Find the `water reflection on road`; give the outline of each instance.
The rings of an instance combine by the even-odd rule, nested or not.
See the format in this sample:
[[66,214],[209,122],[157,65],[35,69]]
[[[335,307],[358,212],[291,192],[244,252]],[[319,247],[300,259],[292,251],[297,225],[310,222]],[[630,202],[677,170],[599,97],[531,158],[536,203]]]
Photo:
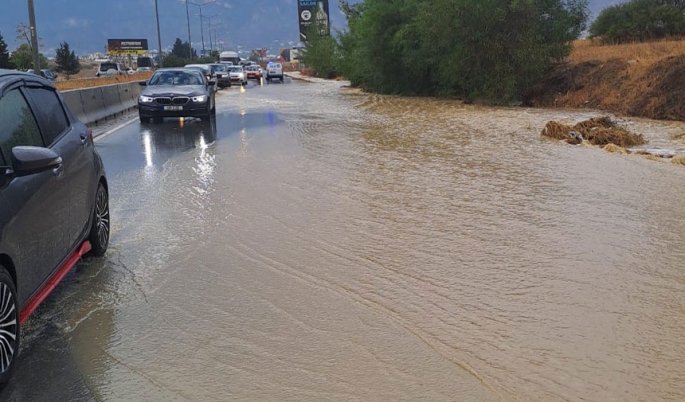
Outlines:
[[[54,330],[36,329],[23,368],[37,359],[58,359],[37,349],[42,338],[64,345],[57,349],[71,362],[64,374],[73,396],[103,400],[384,400],[537,400],[685,400],[685,313],[684,309],[685,211],[681,203],[685,168],[541,139],[538,132],[548,120],[580,121],[594,113],[475,107],[451,101],[374,96],[327,83],[253,86],[221,96],[216,122],[167,120],[163,125],[131,125],[97,142],[109,173],[114,221],[112,248],[104,260],[82,264],[31,322]],[[628,126],[663,147],[684,130],[683,124],[630,120]],[[7,395],[26,395],[26,368]]]

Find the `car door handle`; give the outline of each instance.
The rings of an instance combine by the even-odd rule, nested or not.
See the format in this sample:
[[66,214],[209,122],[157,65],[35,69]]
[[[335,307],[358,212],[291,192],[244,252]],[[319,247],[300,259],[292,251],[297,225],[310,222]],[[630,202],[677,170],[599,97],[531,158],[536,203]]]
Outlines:
[[64,165],[62,164],[60,164],[54,168],[53,171],[53,175],[60,179],[64,176]]
[[88,142],[87,141],[88,137],[84,134],[81,134],[80,136],[81,144],[84,145]]

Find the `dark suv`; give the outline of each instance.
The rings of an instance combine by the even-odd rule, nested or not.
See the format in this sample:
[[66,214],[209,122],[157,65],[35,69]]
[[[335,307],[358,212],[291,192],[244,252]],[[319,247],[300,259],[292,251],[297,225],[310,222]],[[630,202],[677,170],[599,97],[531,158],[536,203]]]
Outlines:
[[90,130],[75,117],[53,85],[47,80],[36,75],[0,69],[0,387],[6,384],[12,373],[20,343],[20,326],[84,254],[103,255],[108,245],[110,227],[107,183],[101,159],[95,149]]

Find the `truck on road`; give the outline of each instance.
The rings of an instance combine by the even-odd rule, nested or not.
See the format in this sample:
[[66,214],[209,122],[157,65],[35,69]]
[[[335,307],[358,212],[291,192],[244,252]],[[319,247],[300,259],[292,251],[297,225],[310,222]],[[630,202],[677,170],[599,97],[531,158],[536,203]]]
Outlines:
[[236,65],[240,65],[241,60],[237,52],[233,51],[224,51],[220,53],[219,57],[219,61],[220,63]]

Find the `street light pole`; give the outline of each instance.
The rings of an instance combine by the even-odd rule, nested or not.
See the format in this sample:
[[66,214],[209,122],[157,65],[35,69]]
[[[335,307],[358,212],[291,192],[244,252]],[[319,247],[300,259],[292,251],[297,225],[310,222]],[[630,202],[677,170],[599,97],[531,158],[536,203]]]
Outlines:
[[202,51],[202,55],[203,57],[205,52],[204,35],[203,20],[202,11],[202,7],[216,2],[216,0],[208,1],[210,2],[200,3],[196,3],[186,0],[186,4],[190,4],[194,5],[198,7],[200,11],[201,29]]
[[158,45],[159,67],[163,67],[163,57],[162,52],[161,37],[160,26],[158,8],[158,0],[155,0],[155,9],[157,28]]
[[38,44],[38,39],[36,29],[36,23],[35,18],[34,5],[33,0],[28,0],[28,4],[29,20],[30,27],[31,43],[33,62],[33,66],[34,74],[40,75],[40,64]]
[[[212,18],[215,18],[221,15],[221,12],[218,12],[220,13],[211,16],[205,17],[204,18],[207,18],[209,21],[209,28],[210,48],[210,54],[213,49],[213,45],[212,38],[211,29],[213,25],[211,22]],[[201,15],[201,20],[203,17]],[[216,24],[214,25],[218,25],[220,24]]]
[[188,1],[186,0],[185,2],[187,18],[188,37],[189,49],[189,58],[191,61],[193,57],[192,46],[191,36],[190,23],[188,5]]
[[[210,19],[209,27],[210,41],[212,40],[212,31],[214,32],[213,43],[216,47],[218,51],[219,50],[219,46],[217,28],[218,27],[225,25],[225,22],[221,22],[214,24],[211,23],[211,18],[214,18],[212,17],[208,17],[206,18]],[[213,45],[210,45],[210,48],[213,49]],[[221,14],[222,13],[220,13],[213,17],[215,17]]]

